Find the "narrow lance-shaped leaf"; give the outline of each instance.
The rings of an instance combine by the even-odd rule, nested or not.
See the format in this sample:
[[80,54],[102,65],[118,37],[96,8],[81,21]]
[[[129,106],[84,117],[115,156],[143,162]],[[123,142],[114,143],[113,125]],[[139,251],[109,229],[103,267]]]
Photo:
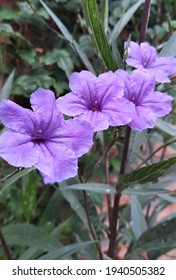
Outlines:
[[97,5],[96,0],[82,0],[81,3],[82,3],[83,11],[86,22],[88,26],[94,43],[97,50],[97,52],[101,59],[106,69],[109,70],[115,71],[117,68],[117,66],[113,57],[112,54],[111,50],[108,44],[108,41],[104,32],[103,29],[100,19]]
[[47,254],[46,254],[39,258],[41,260],[50,260],[61,259],[65,258],[74,253],[75,253],[84,247],[89,246],[95,243],[95,241],[84,241],[86,242],[82,242],[74,244],[68,245],[60,249],[55,250]]
[[166,43],[165,43],[163,48],[159,55],[160,56],[176,56],[176,32],[173,33],[173,34]]
[[176,165],[176,158],[174,157],[167,160],[163,161],[153,164],[149,166],[144,167],[126,174],[119,177],[119,185],[121,189],[123,189],[130,185],[139,184],[143,184],[149,182],[151,182],[155,180],[159,177],[163,175],[172,167]]
[[12,85],[14,78],[15,73],[15,69],[14,69],[7,79],[3,86],[3,87],[0,93],[0,101],[3,99],[7,99],[9,98]]
[[80,184],[77,184],[71,185],[67,187],[66,188],[66,189],[79,190],[83,190],[95,192],[107,194],[114,194],[116,193],[116,189],[114,187],[107,184],[91,183],[84,183]]
[[147,225],[143,211],[140,203],[136,195],[133,195],[131,198],[131,211],[132,225],[133,231],[137,240],[147,229]]

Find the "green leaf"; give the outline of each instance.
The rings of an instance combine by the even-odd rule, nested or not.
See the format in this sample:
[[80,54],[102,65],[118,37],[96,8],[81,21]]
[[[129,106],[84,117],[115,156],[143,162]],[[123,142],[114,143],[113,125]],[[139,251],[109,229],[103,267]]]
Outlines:
[[158,162],[153,164],[139,169],[126,174],[119,177],[119,185],[121,188],[121,189],[125,188],[130,185],[139,184],[143,184],[149,182],[151,182],[155,180],[159,177],[163,175],[172,167],[176,165],[176,158],[174,157],[167,160]]
[[108,23],[109,7],[109,0],[104,0],[100,1],[102,2],[102,23],[104,30],[105,34],[107,34],[108,28]]
[[61,193],[65,199],[65,200],[69,202],[70,205],[75,212],[81,220],[86,227],[88,228],[87,216],[86,215],[85,211],[82,206],[77,197],[76,197],[71,189],[69,190],[68,191],[66,187],[63,182],[59,184],[59,188],[61,192]]
[[59,29],[62,33],[66,40],[71,44],[78,55],[81,59],[84,64],[87,68],[87,69],[93,73],[95,73],[95,71],[92,65],[87,56],[80,47],[78,43],[75,41],[73,37],[70,33],[66,27],[62,22],[52,11],[42,0],[39,0],[42,5],[51,17],[58,27]]
[[176,183],[176,179],[173,178],[173,179],[168,180],[160,181],[156,183],[148,183],[144,185],[138,186],[140,185],[138,185],[134,187],[126,188],[123,192],[124,194],[131,195],[151,196],[156,196],[160,194],[173,192],[171,191],[170,191],[166,188],[169,186]]
[[7,178],[4,182],[0,184],[0,195],[2,195],[2,194],[9,186],[15,182],[20,178],[24,176],[33,170],[35,168],[28,168],[24,169],[20,171],[19,171],[15,174],[9,178]]
[[158,128],[172,136],[176,137],[176,127],[173,125],[165,121],[158,119],[157,124],[156,124]]
[[79,190],[83,190],[95,192],[107,194],[115,194],[116,192],[116,191],[115,187],[112,186],[107,184],[93,183],[83,183],[81,184],[77,184],[71,185],[67,187],[66,188],[66,189]]
[[20,223],[18,224],[14,224],[3,227],[2,230],[6,241],[8,245],[17,245],[23,247],[30,247],[43,250],[44,251],[48,252],[53,250],[57,247],[59,247],[59,243],[56,238],[55,238],[50,234],[42,228],[30,224]]
[[136,11],[141,5],[143,2],[144,4],[144,0],[140,0],[138,1],[132,6],[127,10],[127,12],[122,14],[120,19],[116,24],[113,29],[109,39],[109,43],[112,44],[112,42],[116,40],[124,28],[131,19]]
[[148,230],[144,233],[141,236],[138,240],[133,248],[133,253],[139,253],[145,251],[149,252],[155,250],[160,250],[165,249],[168,251],[172,250],[171,249],[176,247],[176,218],[175,218],[168,221],[163,222]]
[[147,229],[147,225],[143,211],[140,203],[136,195],[133,195],[131,198],[131,209],[132,227],[132,228],[137,240]]
[[159,55],[160,56],[174,56],[172,57],[176,56],[176,32],[173,33],[173,34],[167,42],[165,43],[163,48]]
[[60,249],[55,250],[39,258],[41,260],[51,260],[62,259],[67,258],[67,256],[77,252],[78,251],[84,247],[91,245],[95,243],[95,241],[85,241],[87,242],[83,242],[75,244],[68,245]]
[[63,199],[62,197],[59,189],[57,189],[51,197],[46,207],[45,208],[43,213],[40,218],[39,225],[43,225],[43,226],[47,224],[48,223],[55,223],[55,222],[59,215],[58,216],[58,211],[56,211],[57,208],[60,204]]
[[37,196],[37,191],[38,187],[36,178],[37,176],[36,172],[33,171],[23,176],[22,185],[22,192],[20,189],[19,193],[20,203],[21,201],[21,206],[24,218],[25,218],[26,222],[28,222],[34,217],[35,213],[36,200]]
[[117,66],[113,57],[112,54],[111,50],[108,44],[108,41],[102,27],[100,19],[97,5],[96,0],[82,0],[81,2],[82,4],[84,16],[88,27],[89,27],[93,42],[95,44],[97,51],[98,55],[100,56],[103,63],[106,69],[109,70],[115,71],[117,68]]
[[7,79],[4,85],[3,86],[3,87],[0,93],[0,101],[3,99],[8,99],[10,95],[10,90],[11,92],[12,85],[14,78],[15,73],[15,69],[14,69]]
[[176,204],[176,197],[174,196],[169,195],[165,194],[159,194],[158,196],[164,200],[165,200],[171,203]]

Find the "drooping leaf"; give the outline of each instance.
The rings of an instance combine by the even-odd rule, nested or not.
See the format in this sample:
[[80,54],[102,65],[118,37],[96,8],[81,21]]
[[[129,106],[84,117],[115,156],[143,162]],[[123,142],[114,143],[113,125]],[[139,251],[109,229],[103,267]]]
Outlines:
[[142,208],[142,207],[136,195],[132,195],[131,200],[131,210],[132,228],[136,238],[137,240],[147,229],[147,225],[144,214]]
[[89,28],[92,39],[95,46],[97,50],[97,53],[100,57],[106,69],[109,70],[115,71],[117,68],[117,66],[113,57],[112,54],[111,50],[108,44],[108,40],[107,39],[101,23],[98,9],[97,5],[96,0],[83,0],[81,1],[83,9],[84,17]]
[[56,24],[63,35],[68,42],[69,42],[76,52],[81,59],[84,64],[87,68],[87,69],[93,73],[95,73],[95,71],[92,65],[87,56],[80,47],[78,43],[75,40],[71,34],[68,30],[67,28],[62,22],[42,0],[39,0],[42,5],[51,17]]
[[39,258],[41,260],[51,260],[62,259],[67,258],[67,256],[77,252],[78,251],[82,248],[93,244],[96,242],[94,241],[85,241],[87,242],[82,242],[74,244],[68,245],[60,249],[54,250],[51,252],[47,254],[46,254]]
[[130,185],[139,184],[143,184],[148,182],[152,182],[158,178],[159,177],[163,175],[172,167],[176,165],[176,158],[174,157],[173,157],[168,160],[161,161],[145,167],[139,169],[126,174],[119,177],[119,185],[121,189],[128,187]]
[[124,28],[131,19],[136,11],[141,5],[143,2],[144,4],[144,0],[138,0],[135,4],[128,9],[124,14],[122,14],[120,19],[116,24],[113,29],[109,39],[109,43],[112,44],[112,42],[116,40]]
[[66,188],[66,189],[79,190],[83,190],[95,192],[107,194],[115,194],[116,192],[116,191],[115,187],[112,186],[107,184],[93,183],[83,183],[81,184],[77,184],[71,185],[67,187]]

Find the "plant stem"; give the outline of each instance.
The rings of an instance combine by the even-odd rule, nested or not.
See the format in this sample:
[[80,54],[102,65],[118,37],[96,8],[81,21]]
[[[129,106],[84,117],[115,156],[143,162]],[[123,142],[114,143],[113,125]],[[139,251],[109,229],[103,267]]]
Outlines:
[[151,2],[151,0],[145,0],[144,9],[143,15],[141,19],[142,23],[141,22],[140,36],[139,43],[144,42],[145,40],[146,32],[148,25],[149,18],[150,14]]
[[0,228],[0,240],[3,248],[6,256],[8,260],[12,260],[12,258],[7,244],[3,234]]
[[[112,213],[111,224],[110,230],[111,230],[110,236],[110,240],[108,252],[108,256],[112,258],[114,258],[114,253],[116,238],[116,231],[118,218],[119,206],[119,202],[121,195],[120,191],[119,193],[119,188],[118,183],[116,187],[117,193],[114,197],[114,204]],[[131,131],[131,128],[127,126],[125,136],[123,149],[122,156],[121,165],[119,175],[121,175],[125,173],[125,168],[127,157],[129,144]]]
[[[110,236],[110,240],[108,252],[108,256],[112,258],[114,258],[116,238],[117,234],[116,233],[117,224],[118,220],[119,204],[120,199],[121,195],[118,184],[117,185],[116,187],[117,193],[114,197],[114,205],[112,213],[111,224],[110,230],[111,230]],[[143,42],[145,39],[146,32],[148,24],[149,16],[150,14],[151,0],[145,0],[144,9],[144,11],[141,20],[142,22],[140,32],[140,36],[139,43]],[[121,175],[125,173],[125,169],[128,151],[131,130],[132,129],[127,126],[125,135],[124,144],[122,155],[121,165],[119,175]]]
[[87,194],[85,190],[83,190],[84,203],[85,209],[86,214],[89,228],[91,234],[94,241],[95,239],[96,243],[95,243],[97,248],[100,260],[103,260],[104,259],[103,256],[99,242],[97,244],[97,238],[91,223],[89,214],[88,205],[87,198]]
[[[106,197],[108,209],[108,215],[109,223],[109,227],[111,227],[111,221],[112,213],[111,198],[109,194],[107,194]],[[106,156],[105,159],[105,180],[106,184],[110,185],[108,184],[110,184],[109,171],[109,163],[108,156]]]

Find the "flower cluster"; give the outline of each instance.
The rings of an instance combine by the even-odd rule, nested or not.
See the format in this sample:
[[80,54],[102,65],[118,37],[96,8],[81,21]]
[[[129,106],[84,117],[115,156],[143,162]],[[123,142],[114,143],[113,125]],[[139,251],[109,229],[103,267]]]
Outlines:
[[[3,100],[0,105],[0,117],[3,123],[8,129],[0,138],[0,156],[13,166],[20,167],[30,167],[35,166],[41,173],[46,183],[64,180],[77,175],[78,162],[78,158],[89,151],[93,143],[93,132],[105,130],[110,126],[116,126],[127,125],[136,130],[140,131],[147,128],[152,128],[155,124],[158,117],[163,117],[171,111],[172,98],[165,93],[155,91],[156,82],[170,82],[169,76],[173,74],[176,70],[176,59],[169,57],[158,57],[155,49],[147,43],[141,43],[140,45],[131,41],[129,49],[129,56],[126,60],[127,64],[137,69],[130,74],[124,70],[111,71],[101,74],[97,77],[88,71],[75,72],[71,75],[69,85],[71,91],[66,95],[55,100],[54,94],[51,90],[39,89],[31,95],[31,105],[33,110],[25,109],[9,100]],[[62,114],[73,117],[73,119],[65,120]]]
[[57,107],[55,97],[52,91],[43,89],[39,89],[31,95],[31,104],[33,111],[19,107],[20,106],[9,100],[2,101],[0,105],[0,116],[4,125],[9,129],[0,136],[0,155],[10,164],[17,167],[25,167],[25,168],[34,166],[44,174],[45,182],[56,181],[60,182],[61,181],[77,175],[77,164],[78,158],[88,151],[92,145],[92,141],[93,131],[89,123],[81,121],[71,120],[65,121],[62,114]]

